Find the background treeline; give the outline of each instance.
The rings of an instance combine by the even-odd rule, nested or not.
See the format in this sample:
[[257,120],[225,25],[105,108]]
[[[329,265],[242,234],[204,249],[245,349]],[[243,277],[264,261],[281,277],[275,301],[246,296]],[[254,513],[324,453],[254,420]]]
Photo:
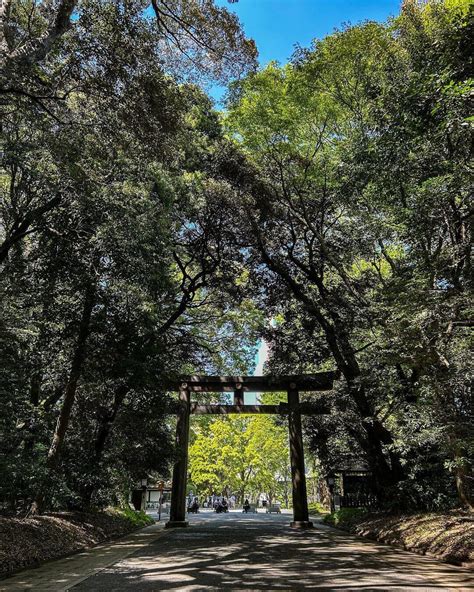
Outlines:
[[[244,372],[250,369],[256,337],[266,317],[266,337],[271,344],[270,372],[292,373],[338,368],[342,377],[331,397],[333,414],[306,422],[308,440],[326,471],[343,461],[364,461],[372,471],[380,499],[403,506],[434,507],[459,501],[472,507],[472,345],[470,316],[472,199],[472,8],[466,0],[405,1],[399,18],[384,24],[369,23],[347,28],[296,52],[289,65],[272,64],[255,73],[255,49],[231,14],[210,0],[142,2],[60,0],[46,5],[14,0],[5,4],[2,73],[2,144],[0,373],[1,496],[15,504],[18,497],[38,510],[52,505],[106,503],[123,496],[133,480],[153,471],[165,473],[173,456],[163,378],[191,372]],[[196,83],[242,77],[229,87],[227,111],[221,121]]]
[[236,416],[230,415],[222,418],[208,418],[194,417],[191,426],[191,439],[189,451],[189,479],[188,488],[202,499],[213,494],[222,495],[226,497],[235,496],[237,504],[242,505],[246,498],[256,501],[263,492],[270,503],[280,500],[287,508],[291,497],[291,474],[288,444],[288,429],[286,423],[277,422],[273,416],[264,415]]

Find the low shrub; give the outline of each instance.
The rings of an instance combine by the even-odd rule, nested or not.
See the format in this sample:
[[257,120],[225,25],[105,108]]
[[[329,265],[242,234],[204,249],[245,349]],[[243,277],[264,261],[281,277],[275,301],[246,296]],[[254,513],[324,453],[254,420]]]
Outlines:
[[370,513],[363,509],[344,508],[324,518],[324,522],[344,529],[355,534],[379,541],[422,554],[429,554],[451,563],[473,565],[474,559],[474,521],[472,515],[469,511],[455,510],[445,513],[390,514],[384,513]]
[[309,503],[308,506],[309,514],[315,515],[318,514],[328,514],[328,510],[319,502],[312,502],[314,503]]
[[58,512],[25,518],[11,517],[0,517],[0,576],[19,569],[39,565],[45,561],[62,557],[71,553],[90,548],[103,542],[125,536],[139,528],[154,523],[152,519],[143,512],[136,512],[129,508],[109,508],[104,511],[76,512]]
[[137,528],[146,526],[154,524],[154,520],[148,515],[145,512],[141,511],[132,510],[131,508],[124,507],[122,508],[114,508],[107,511],[108,513],[115,514],[122,517],[127,519],[133,526]]
[[335,526],[340,526],[345,528],[349,528],[359,522],[363,519],[368,515],[368,511],[363,508],[343,508],[325,516],[324,521],[326,523]]

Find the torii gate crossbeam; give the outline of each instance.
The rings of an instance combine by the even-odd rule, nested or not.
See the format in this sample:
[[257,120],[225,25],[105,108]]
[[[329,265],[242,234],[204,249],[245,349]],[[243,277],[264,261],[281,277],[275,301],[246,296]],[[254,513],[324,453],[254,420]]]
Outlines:
[[[167,528],[187,526],[186,515],[186,489],[188,458],[189,422],[191,414],[213,414],[246,413],[283,414],[288,415],[291,470],[292,476],[293,519],[291,526],[297,528],[310,528],[313,524],[309,521],[301,421],[301,414],[319,414],[328,412],[319,405],[299,401],[299,392],[304,391],[327,391],[332,389],[336,373],[332,372],[316,373],[318,374],[273,377],[235,376],[184,376],[178,381],[169,385],[169,389],[179,392],[177,416],[176,441],[177,457],[173,470],[172,493],[170,519],[166,524]],[[244,405],[244,392],[280,392],[287,391],[287,402],[276,405]],[[191,401],[192,392],[196,393],[209,392],[234,392],[233,405],[202,405]]]

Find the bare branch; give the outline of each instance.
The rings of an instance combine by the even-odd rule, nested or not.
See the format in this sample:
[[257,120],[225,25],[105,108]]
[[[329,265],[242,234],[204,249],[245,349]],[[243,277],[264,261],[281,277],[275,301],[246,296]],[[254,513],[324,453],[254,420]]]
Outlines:
[[[71,16],[77,4],[77,0],[61,0],[54,20],[43,35],[35,39],[30,40],[10,52],[5,52],[2,56],[2,66],[6,65],[9,67],[21,65],[32,66],[44,60],[53,48],[58,39],[62,37],[71,27]],[[8,11],[2,14],[3,29],[5,30],[6,23],[9,19]]]

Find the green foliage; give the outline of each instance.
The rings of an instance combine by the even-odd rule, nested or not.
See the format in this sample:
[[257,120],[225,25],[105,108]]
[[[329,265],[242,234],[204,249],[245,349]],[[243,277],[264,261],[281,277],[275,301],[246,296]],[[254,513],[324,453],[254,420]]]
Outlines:
[[229,495],[233,493],[241,497],[266,491],[274,500],[275,496],[286,498],[289,476],[288,440],[287,431],[284,427],[276,425],[271,417],[258,415],[245,417],[229,416],[223,419],[215,419],[210,422],[199,422],[194,429],[195,433],[190,447],[189,467],[191,484],[200,495],[208,495],[213,493]]
[[390,505],[396,499],[407,507],[449,503],[456,486],[461,503],[472,506],[472,397],[470,385],[473,367],[465,354],[471,350],[469,301],[472,289],[470,203],[472,140],[468,95],[472,79],[472,52],[468,52],[474,21],[460,2],[405,2],[399,17],[388,23],[369,23],[345,28],[297,52],[290,66],[272,65],[236,84],[229,96],[229,113],[224,121],[230,138],[252,163],[246,173],[259,179],[251,183],[233,222],[249,240],[250,281],[266,288],[263,306],[280,321],[267,331],[272,353],[269,369],[276,373],[308,372],[337,367],[344,380],[328,398],[334,411],[331,417],[314,418],[305,423],[312,447],[328,471],[356,464],[369,466],[379,498]]
[[368,514],[367,510],[360,508],[343,508],[325,516],[323,520],[324,522],[333,526],[339,526],[343,528],[350,528],[358,523],[365,518]]
[[[226,79],[249,70],[255,58],[255,46],[245,38],[236,17],[210,2],[169,2],[181,19],[181,26],[167,15],[156,14],[158,25],[141,2],[60,2],[44,11],[44,5],[12,0],[5,14],[7,37],[0,76],[4,85],[0,218],[0,349],[0,401],[3,411],[0,421],[0,497],[13,507],[26,506],[36,498],[36,507],[106,506],[124,498],[139,478],[155,472],[167,476],[173,457],[173,427],[167,418],[168,397],[163,379],[194,372],[245,373],[253,355],[260,316],[250,301],[235,299],[235,307],[216,287],[228,246],[219,234],[223,214],[211,211],[208,203],[229,190],[213,173],[208,163],[223,139],[210,99],[197,87],[183,82],[187,79]],[[188,17],[192,20],[192,34],[185,24]],[[54,28],[56,10],[62,23]],[[207,248],[214,236],[219,246]],[[74,26],[68,26],[72,8]],[[224,69],[220,60],[231,60]]]
[[154,524],[154,520],[148,515],[145,512],[141,511],[132,510],[131,508],[124,506],[124,507],[108,509],[108,513],[122,517],[126,519],[136,528],[140,528]]
[[328,510],[319,502],[311,502],[313,503],[308,503],[308,508],[310,516],[311,515],[324,515],[328,514]]
[[[460,502],[472,508],[472,306],[471,221],[472,165],[472,11],[465,0],[404,1],[400,15],[386,23],[366,23],[341,29],[295,54],[290,64],[252,71],[256,52],[231,13],[211,2],[168,2],[179,18],[163,13],[160,3],[154,8],[159,27],[140,2],[61,2],[42,11],[42,4],[12,0],[6,13],[6,42],[2,65],[3,99],[0,222],[0,407],[0,495],[13,507],[36,500],[38,506],[107,505],[125,497],[136,480],[150,473],[168,474],[173,457],[172,426],[167,418],[166,378],[195,373],[240,374],[250,370],[257,340],[262,332],[271,345],[270,372],[286,374],[338,369],[341,376],[332,394],[324,394],[333,413],[305,421],[307,441],[327,472],[348,464],[362,464],[371,470],[378,495],[388,506],[432,508],[452,504],[456,489]],[[192,444],[191,471],[194,485],[204,491],[251,488],[288,496],[277,483],[288,483],[285,428],[267,417],[202,420]],[[222,123],[203,91],[184,81],[221,79],[250,72],[232,85]]]

